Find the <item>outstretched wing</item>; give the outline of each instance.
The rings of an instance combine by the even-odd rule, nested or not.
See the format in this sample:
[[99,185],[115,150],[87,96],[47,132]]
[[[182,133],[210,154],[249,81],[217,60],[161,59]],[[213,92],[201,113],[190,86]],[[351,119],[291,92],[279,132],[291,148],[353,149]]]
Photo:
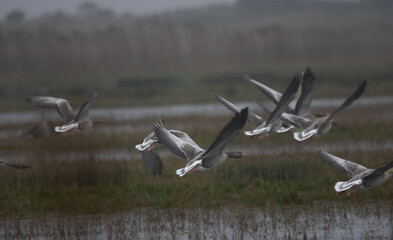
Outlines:
[[[216,139],[202,156],[202,158],[208,158],[212,156],[221,154],[226,145],[234,138],[236,137],[244,126],[247,119],[248,112],[248,108],[247,107],[243,109],[242,109],[240,113],[241,114],[236,114],[236,116],[221,130]],[[203,162],[202,165],[204,164]]]
[[163,166],[161,159],[156,150],[157,149],[152,149],[149,151],[141,151],[142,158],[147,169],[154,175],[159,176],[162,174]]
[[[214,94],[214,95],[218,101],[230,110],[235,113],[240,114],[241,110],[242,109],[238,107],[226,99],[216,94]],[[251,112],[250,111],[247,118],[249,122],[256,126],[258,126],[263,122],[263,118]]]
[[279,100],[280,101],[282,94],[267,86],[257,81],[252,79],[247,75],[245,75],[245,80],[249,82],[254,85],[268,97],[274,104],[278,104]]
[[173,153],[183,159],[190,160],[200,153],[205,150],[202,149],[192,141],[187,141],[183,136],[182,138],[178,137],[165,128],[165,124],[161,121],[155,121],[153,128],[158,141],[166,147]]
[[[308,127],[312,122],[313,121],[309,119],[304,117],[297,116],[293,114],[285,112],[283,112],[280,117],[281,120],[286,123],[300,129],[304,129]],[[269,114],[271,114],[272,113],[274,109],[272,107],[268,106],[261,102],[259,102],[259,104],[262,108],[263,110]]]
[[375,170],[367,176],[363,178],[366,180],[369,178],[381,175],[383,174],[388,170],[392,168],[393,168],[393,162],[390,162],[390,163],[382,167]]
[[21,169],[30,168],[30,166],[23,165],[13,164],[12,164],[0,159],[0,164],[3,164],[10,167]]
[[75,122],[80,122],[88,119],[89,115],[89,106],[91,102],[93,102],[97,95],[97,92],[95,92],[82,106],[79,111],[75,118]]
[[42,108],[55,109],[63,119],[67,122],[68,122],[74,119],[74,114],[72,109],[68,101],[64,99],[47,96],[33,96],[27,98],[26,101],[31,104],[37,107]]
[[295,115],[300,116],[306,116],[310,115],[310,110],[312,97],[315,90],[315,77],[314,75],[309,68],[307,68],[303,75],[301,85],[301,94],[296,104],[295,109]]
[[315,147],[315,149],[318,155],[323,161],[327,163],[332,167],[338,170],[342,173],[346,175],[351,178],[359,174],[368,170],[370,170],[369,169],[361,165],[338,157],[328,153],[324,148],[319,146],[320,147]]
[[333,119],[336,114],[352,104],[353,102],[361,96],[365,89],[367,85],[367,80],[365,80],[347,100],[337,109],[328,117],[326,119],[321,125],[324,125],[329,123],[331,119]]
[[273,111],[269,116],[269,117],[266,124],[267,125],[273,124],[280,119],[281,115],[286,109],[289,105],[289,104],[294,98],[300,84],[301,78],[301,74],[296,74],[294,78],[292,80],[284,93]]

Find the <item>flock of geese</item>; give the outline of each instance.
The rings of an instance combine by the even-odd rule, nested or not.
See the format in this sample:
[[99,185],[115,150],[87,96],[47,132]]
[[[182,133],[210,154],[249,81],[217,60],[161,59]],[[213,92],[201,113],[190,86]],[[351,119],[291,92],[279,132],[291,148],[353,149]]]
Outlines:
[[[239,151],[235,152],[224,152],[225,146],[242,131],[247,121],[256,127],[243,133],[251,138],[256,136],[261,139],[275,133],[283,133],[294,130],[293,137],[296,141],[310,141],[314,138],[325,134],[337,123],[333,118],[339,113],[349,106],[362,95],[367,85],[367,81],[362,82],[353,93],[335,110],[329,114],[311,114],[311,107],[312,98],[315,90],[315,76],[308,67],[305,72],[301,72],[295,75],[283,94],[245,75],[245,80],[255,86],[273,102],[274,107],[267,106],[263,103],[258,103],[268,115],[268,119],[264,119],[256,114],[249,111],[248,107],[241,108],[215,93],[216,100],[236,115],[223,127],[216,138],[207,150],[202,148],[186,133],[179,130],[167,129],[163,121],[158,119],[153,125],[153,131],[143,141],[135,147],[141,154],[147,169],[154,175],[162,175],[163,165],[157,150],[158,146],[163,146],[177,156],[187,161],[186,167],[176,170],[177,175],[181,177],[188,173],[195,172],[204,172],[216,167],[221,164],[228,158],[241,158],[247,155]],[[393,162],[377,169],[370,169],[350,161],[340,158],[329,153],[322,147],[316,145],[315,149],[318,156],[326,163],[349,177],[349,181],[336,183],[334,188],[340,195],[346,191],[348,196],[359,190],[367,189],[380,184],[393,177]],[[54,132],[72,134],[76,131],[83,131],[105,120],[93,120],[89,118],[88,108],[98,94],[94,93],[81,107],[76,116],[68,101],[64,99],[46,96],[35,96],[27,98],[27,102],[38,108],[47,109],[55,109],[64,121],[63,125],[54,127]],[[0,164],[4,164],[16,168],[28,168],[28,166],[16,165],[0,160]],[[292,103],[300,86],[301,94],[296,103]],[[43,126],[37,126],[25,134],[33,134]],[[44,120],[44,110],[41,116]]]

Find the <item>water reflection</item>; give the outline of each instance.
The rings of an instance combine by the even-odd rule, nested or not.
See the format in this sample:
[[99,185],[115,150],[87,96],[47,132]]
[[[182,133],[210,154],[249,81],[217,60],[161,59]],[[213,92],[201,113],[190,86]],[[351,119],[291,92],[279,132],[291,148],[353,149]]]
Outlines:
[[392,206],[382,202],[368,202],[363,204],[353,205],[349,201],[338,203],[316,203],[310,206],[291,207],[287,206],[271,206],[263,208],[245,208],[232,206],[219,209],[167,209],[163,210],[151,209],[139,209],[121,213],[111,214],[85,215],[75,215],[53,214],[40,216],[20,217],[9,219],[1,218],[0,223],[0,239],[19,239],[27,237],[34,239],[139,239],[310,239],[391,239],[393,232],[393,228],[391,223],[393,219]]

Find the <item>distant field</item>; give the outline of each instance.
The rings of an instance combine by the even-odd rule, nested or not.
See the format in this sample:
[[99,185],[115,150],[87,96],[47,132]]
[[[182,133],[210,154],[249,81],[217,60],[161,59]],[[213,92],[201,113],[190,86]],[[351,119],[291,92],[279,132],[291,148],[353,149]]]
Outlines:
[[62,97],[69,99],[72,105],[76,110],[96,89],[99,94],[93,107],[127,107],[150,106],[173,104],[184,104],[208,102],[214,102],[213,92],[217,93],[234,101],[253,101],[267,99],[256,88],[244,81],[244,73],[282,93],[285,89],[288,83],[297,72],[304,71],[306,67],[310,67],[316,75],[318,85],[314,97],[321,98],[346,97],[355,89],[357,85],[366,78],[369,82],[365,95],[372,96],[391,95],[393,91],[393,72],[392,63],[368,63],[352,65],[306,65],[295,67],[281,67],[254,69],[246,69],[224,72],[194,73],[164,74],[155,74],[135,76],[113,76],[109,77],[101,76],[96,77],[76,78],[21,79],[13,81],[1,82],[0,100],[0,110],[31,110],[32,108],[25,103],[24,98],[30,95],[46,95]]

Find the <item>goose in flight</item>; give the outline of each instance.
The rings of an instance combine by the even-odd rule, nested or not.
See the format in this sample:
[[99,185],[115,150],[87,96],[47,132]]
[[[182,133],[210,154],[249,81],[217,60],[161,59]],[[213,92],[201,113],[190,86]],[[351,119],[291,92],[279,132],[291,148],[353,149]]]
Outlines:
[[75,130],[82,131],[87,130],[93,125],[99,123],[105,122],[105,120],[93,120],[89,118],[89,105],[93,102],[97,95],[96,91],[82,106],[76,116],[73,112],[72,108],[67,100],[61,98],[57,98],[45,96],[40,96],[28,97],[27,101],[37,107],[51,109],[55,109],[60,115],[66,123],[64,125],[55,127],[55,131],[61,133],[70,131],[72,134]]
[[333,119],[337,113],[338,113],[347,107],[348,107],[357,99],[361,96],[365,89],[367,85],[367,81],[365,80],[356,90],[349,98],[344,101],[342,105],[329,115],[322,117],[316,118],[311,122],[309,126],[302,131],[300,132],[295,132],[294,134],[294,138],[298,141],[303,141],[312,137],[316,135],[316,136],[320,136],[326,133],[331,129],[332,125],[335,125],[336,123]]
[[105,120],[93,120],[89,118],[89,107],[92,102],[93,102],[97,95],[97,92],[95,92],[81,107],[79,111],[75,117],[69,122],[61,126],[56,126],[55,129],[56,132],[65,132],[70,131],[72,134],[74,130],[82,131],[86,130],[88,129],[94,125],[100,123],[105,122]]
[[325,162],[332,167],[351,178],[345,182],[337,182],[334,187],[335,191],[340,195],[346,192],[348,197],[354,193],[359,190],[365,190],[383,183],[393,177],[393,161],[386,165],[377,169],[369,169],[361,165],[338,157],[328,153],[323,147],[316,147],[316,151],[319,157]]
[[[142,143],[135,146],[135,148],[140,152],[145,165],[148,170],[154,175],[159,176],[162,174],[163,166],[162,161],[157,151],[157,147],[160,145],[154,131],[148,135],[148,136],[144,138]],[[196,143],[184,132],[176,130],[167,130],[172,134],[183,141],[191,143],[196,146]],[[179,155],[180,158],[183,158],[183,155]]]
[[258,127],[251,131],[245,131],[245,135],[251,136],[260,135],[260,139],[269,134],[276,132],[281,128],[282,124],[280,120],[282,114],[288,106],[289,104],[294,98],[299,86],[302,76],[300,73],[295,75],[295,76],[292,80],[277,104],[275,108],[271,113],[266,121],[259,125]]
[[[312,71],[308,67],[305,72],[300,72],[301,84],[301,95],[297,101],[295,106],[288,104],[285,110],[287,112],[295,115],[304,117],[310,115],[310,110],[312,98],[316,88],[315,83],[316,78]],[[282,96],[282,94],[275,90],[251,78],[247,75],[245,75],[245,80],[249,82],[255,86],[261,91],[276,105],[278,104]]]
[[[228,100],[219,95],[215,94],[214,94],[216,99],[223,105],[233,112],[236,113],[240,113],[241,109],[237,106]],[[265,120],[261,117],[254,113],[250,112],[249,112],[247,120],[253,125],[256,127],[257,127],[262,124]],[[294,127],[292,126],[288,126],[290,127],[284,126],[280,126],[280,129],[277,130],[277,133],[283,133],[288,131]],[[269,113],[270,114],[273,110],[270,111],[265,109],[265,111]],[[266,108],[262,105],[261,104],[262,108]],[[289,122],[287,121],[282,121],[285,122]],[[298,122],[294,122],[295,124]],[[292,125],[291,123],[288,124]],[[285,114],[285,113],[286,112],[282,113]]]
[[13,164],[7,162],[1,159],[0,160],[0,165],[3,164],[7,166],[15,168],[22,169],[30,168],[30,166],[23,165]]
[[186,167],[177,170],[176,174],[181,177],[188,173],[196,171],[201,172],[209,170],[216,167],[222,163],[228,158],[241,158],[245,156],[245,154],[241,152],[223,152],[225,147],[232,139],[236,137],[244,126],[247,119],[248,112],[248,108],[244,108],[221,130],[216,139],[206,151],[200,147],[193,141],[183,139],[176,136],[166,129],[162,122],[159,121],[154,124],[154,129],[155,135],[160,143],[161,143],[172,152],[176,155],[188,161]]

